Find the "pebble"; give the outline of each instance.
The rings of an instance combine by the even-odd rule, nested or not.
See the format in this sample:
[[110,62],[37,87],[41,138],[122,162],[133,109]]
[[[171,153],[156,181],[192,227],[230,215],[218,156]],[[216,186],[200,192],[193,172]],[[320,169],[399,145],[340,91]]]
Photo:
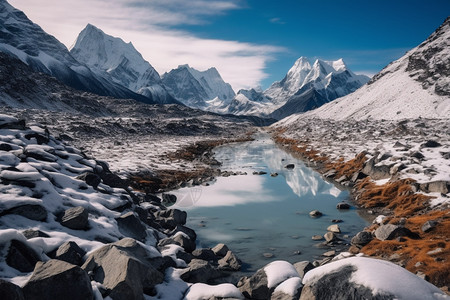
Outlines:
[[274,256],[274,254],[272,253],[263,253],[263,256],[266,258],[273,258]]

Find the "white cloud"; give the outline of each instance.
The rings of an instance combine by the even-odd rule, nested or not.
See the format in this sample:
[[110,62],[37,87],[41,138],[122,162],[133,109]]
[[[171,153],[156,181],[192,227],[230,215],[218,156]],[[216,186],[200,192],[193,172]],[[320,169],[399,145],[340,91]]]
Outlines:
[[239,9],[239,0],[150,0],[119,0],[115,1],[103,0],[42,0],[38,1],[20,0],[8,0],[12,5],[19,9],[23,10],[32,21],[40,25],[43,29],[57,38],[68,47],[72,45],[80,31],[89,23],[98,27],[108,34],[119,37],[128,42],[132,42],[136,48],[161,74],[186,63],[199,70],[204,70],[213,66],[217,68],[225,81],[229,82],[235,90],[258,86],[263,79],[267,77],[265,70],[266,63],[271,60],[276,53],[285,49],[268,45],[260,45],[236,41],[228,41],[216,39],[202,39],[189,32],[173,28],[188,24],[207,24],[208,19],[215,15],[223,14],[235,9]]

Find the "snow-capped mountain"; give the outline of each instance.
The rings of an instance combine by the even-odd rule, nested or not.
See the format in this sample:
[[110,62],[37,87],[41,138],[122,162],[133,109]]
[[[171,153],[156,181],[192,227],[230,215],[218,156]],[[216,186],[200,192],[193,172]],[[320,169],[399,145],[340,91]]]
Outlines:
[[231,102],[227,105],[219,107],[215,107],[215,112],[225,113],[267,116],[272,118],[279,119],[298,112],[304,112],[318,107],[339,97],[344,96],[355,91],[369,80],[368,76],[355,74],[347,68],[343,60],[330,61],[316,60],[312,66],[306,57],[300,57],[282,80],[275,82],[265,91],[250,89],[252,90],[241,90]]
[[273,103],[278,107],[269,115],[274,118],[280,119],[294,113],[304,112],[318,107],[337,98],[350,94],[369,81],[368,77],[364,75],[357,75],[349,70],[342,59],[334,61],[326,61],[317,59],[312,66],[306,57],[300,57],[289,71],[283,80],[275,83],[263,93],[272,99]]
[[416,118],[449,118],[450,112],[450,18],[447,18],[443,24],[420,45],[407,52],[404,56],[390,64],[372,78],[369,83],[351,94],[323,106],[318,109],[302,115],[298,115],[287,118],[284,122],[294,122],[299,118],[317,118],[342,120],[347,119],[386,119],[394,120]]
[[125,88],[96,75],[87,67],[78,61],[71,55],[66,47],[55,38],[43,31],[41,27],[29,20],[24,13],[16,9],[5,1],[0,1],[0,51],[15,56],[28,65],[34,70],[51,75],[66,84],[77,89],[88,91],[98,94],[120,98],[132,98],[143,101],[151,102],[151,100],[145,97],[132,92]]
[[[208,109],[209,106],[214,105],[228,104],[233,98],[235,94],[230,84],[224,82],[216,68],[211,68],[205,71],[199,71],[192,68],[188,65],[182,65],[175,69],[162,75],[162,81],[164,85],[172,95],[186,105],[195,108]],[[214,104],[207,102],[209,101],[215,99]]]
[[157,71],[142,56],[134,47],[131,42],[127,44],[121,39],[106,34],[98,28],[89,23],[80,33],[75,43],[70,50],[70,53],[80,62],[86,65],[95,73],[127,88],[130,90],[143,95],[152,99],[158,103],[176,103],[175,99],[169,94],[162,85],[161,79]]

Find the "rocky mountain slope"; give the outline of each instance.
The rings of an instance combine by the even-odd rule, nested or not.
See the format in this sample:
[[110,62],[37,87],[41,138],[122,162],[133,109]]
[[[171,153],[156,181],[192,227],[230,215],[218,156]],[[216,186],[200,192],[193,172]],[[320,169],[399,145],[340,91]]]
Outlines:
[[162,84],[161,79],[158,73],[142,56],[134,47],[131,43],[125,43],[122,39],[113,37],[106,34],[98,28],[90,24],[88,24],[79,35],[70,52],[75,59],[86,65],[94,72],[100,76],[125,87],[130,90],[148,97],[158,103],[163,104],[177,103],[177,101],[167,92]]
[[11,6],[6,0],[0,1],[0,30],[2,33],[0,36],[0,51],[15,56],[36,71],[48,74],[56,78],[62,82],[72,87],[80,90],[92,92],[99,95],[116,97],[117,98],[131,98],[146,102],[152,103],[151,99],[137,94],[117,84],[95,74],[86,66],[79,62],[71,55],[66,47],[55,38],[44,31],[36,24],[29,20],[24,13]]
[[281,123],[295,122],[299,118],[322,118],[338,120],[351,119],[361,120],[366,119],[387,119],[396,120],[416,118],[439,118],[448,119],[450,112],[450,94],[449,90],[450,76],[449,68],[450,62],[450,18],[447,18],[443,24],[421,44],[408,52],[404,56],[390,64],[379,73],[375,75],[369,83],[355,92],[337,100],[309,113],[302,115],[289,117]]
[[[211,68],[205,71],[199,71],[192,68],[188,65],[182,65],[175,69],[174,69],[167,73],[163,74],[162,79],[164,85],[172,95],[189,107],[204,109],[208,110],[211,105],[227,105],[235,95],[234,91],[229,84],[224,82],[216,68]],[[215,99],[214,104],[208,102]]]
[[295,113],[308,111],[316,108],[337,98],[344,96],[353,92],[369,81],[369,78],[364,75],[357,75],[348,69],[342,59],[335,61],[330,61],[316,60],[312,66],[306,57],[300,57],[282,80],[274,83],[265,91],[241,91],[228,105],[216,108],[216,111],[238,114],[244,114],[265,115],[275,119],[279,119]]

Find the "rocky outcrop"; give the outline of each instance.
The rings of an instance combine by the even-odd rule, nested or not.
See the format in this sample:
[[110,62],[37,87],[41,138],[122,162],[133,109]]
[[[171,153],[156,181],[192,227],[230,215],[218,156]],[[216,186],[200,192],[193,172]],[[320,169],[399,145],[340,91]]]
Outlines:
[[104,296],[109,296],[114,299],[144,299],[143,294],[153,294],[155,285],[161,283],[164,277],[162,273],[153,266],[152,259],[156,253],[151,253],[144,247],[135,240],[130,238],[126,238],[114,243],[103,247],[91,253],[82,267],[86,272],[90,273],[93,280],[102,284],[106,290]]
[[94,297],[89,276],[84,270],[77,266],[58,260],[50,260],[46,262],[40,262],[37,264],[31,277],[23,288],[25,299],[35,300],[46,299],[59,299],[76,300],[93,299]]

